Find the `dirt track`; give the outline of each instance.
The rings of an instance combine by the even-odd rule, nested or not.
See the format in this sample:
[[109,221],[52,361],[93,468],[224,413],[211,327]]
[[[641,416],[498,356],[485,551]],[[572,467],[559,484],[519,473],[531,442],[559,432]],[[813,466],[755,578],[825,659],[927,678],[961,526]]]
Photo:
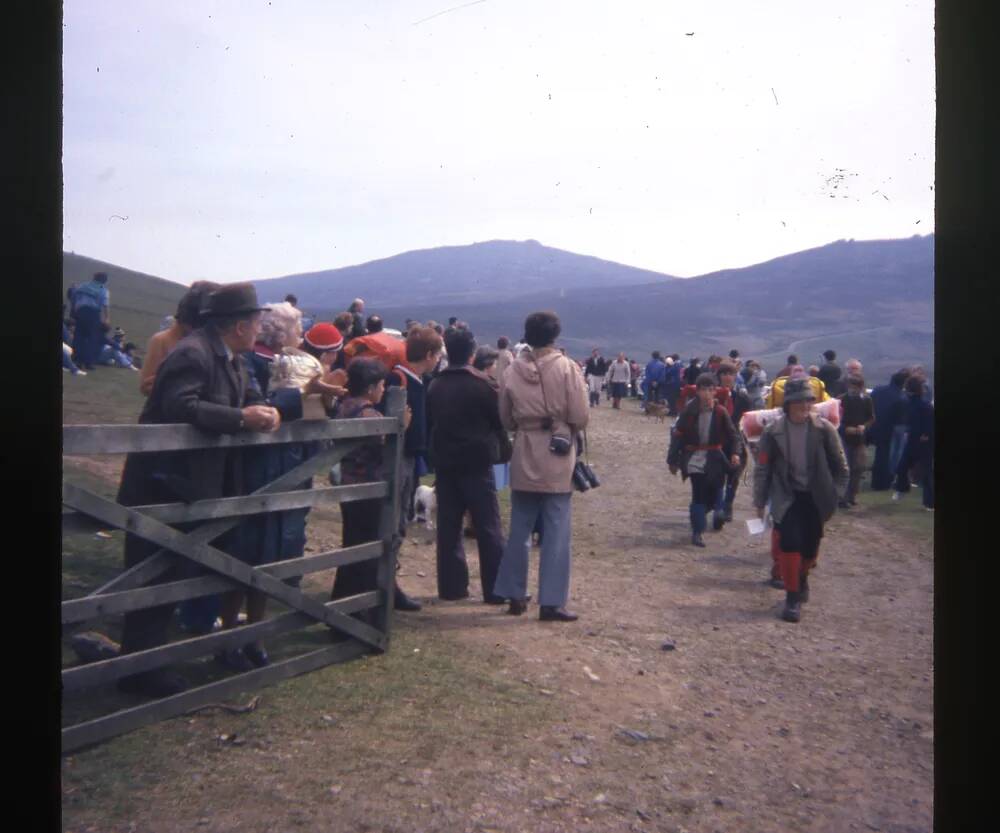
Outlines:
[[[621,414],[601,404],[590,430],[592,459],[604,479],[602,487],[574,498],[574,569],[571,606],[582,616],[577,624],[552,626],[532,620],[497,621],[495,628],[454,629],[456,640],[503,641],[509,655],[533,661],[525,675],[563,700],[569,712],[579,714],[596,740],[568,741],[590,765],[555,764],[570,804],[551,814],[566,821],[550,829],[586,829],[579,816],[591,815],[593,830],[645,829],[732,830],[930,830],[932,814],[932,542],[908,540],[857,508],[829,523],[802,622],[794,626],[777,618],[784,594],[764,584],[770,561],[767,540],[747,536],[743,520],[751,516],[748,487],[740,487],[734,523],[708,537],[706,550],[690,547],[687,517],[688,487],[665,471],[666,425],[640,417],[631,402]],[[477,605],[441,604],[434,609],[434,618],[462,617]],[[404,579],[419,592],[433,593],[433,566],[427,558],[427,580]],[[643,732],[649,740],[627,738],[617,727]],[[673,652],[660,648],[667,638],[677,645]]]
[[[734,523],[706,536],[706,550],[690,547],[687,520],[688,486],[665,472],[666,424],[644,419],[629,401],[620,413],[603,404],[592,413],[591,458],[605,485],[574,499],[574,561],[570,606],[581,615],[577,624],[539,623],[535,606],[519,619],[479,602],[474,568],[472,600],[427,604],[421,614],[397,615],[397,645],[434,645],[473,657],[485,678],[508,681],[548,704],[554,717],[504,735],[426,747],[419,718],[386,738],[384,725],[352,726],[346,739],[373,749],[369,761],[345,760],[325,744],[309,753],[321,730],[312,729],[274,749],[290,782],[300,768],[338,785],[339,800],[315,802],[290,819],[289,806],[302,807],[305,795],[283,802],[263,788],[268,779],[260,759],[239,753],[240,789],[218,792],[210,804],[158,813],[153,798],[137,811],[137,829],[187,830],[250,829],[501,831],[880,831],[902,833],[932,830],[932,541],[895,527],[885,515],[860,507],[830,522],[801,623],[793,626],[777,618],[784,593],[765,585],[770,559],[765,538],[749,539],[742,521],[750,516],[749,487],[740,488]],[[420,527],[404,545],[401,584],[421,599],[432,600],[435,587],[431,537]],[[311,549],[336,543],[336,526],[310,523]],[[534,550],[529,590],[535,592],[537,554]],[[391,758],[395,767],[386,771],[373,765]],[[422,764],[415,770],[413,749],[422,749]]]

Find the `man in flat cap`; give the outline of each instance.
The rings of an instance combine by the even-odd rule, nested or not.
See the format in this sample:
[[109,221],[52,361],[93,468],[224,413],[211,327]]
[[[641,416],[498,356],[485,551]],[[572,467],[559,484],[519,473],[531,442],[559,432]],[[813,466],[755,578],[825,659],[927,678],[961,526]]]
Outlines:
[[[301,394],[296,390],[286,391],[277,408],[267,404],[251,385],[240,354],[251,350],[260,330],[261,308],[251,283],[228,284],[208,294],[202,311],[206,323],[181,339],[160,365],[149,396],[139,418],[139,424],[186,423],[216,434],[234,434],[240,431],[274,431],[281,425],[281,408],[290,419],[301,415]],[[244,494],[240,453],[236,449],[211,448],[187,451],[131,453],[126,459],[117,500],[125,506],[195,501]],[[122,641],[122,654],[144,650],[164,644],[173,605],[169,604],[126,613]],[[161,668],[121,678],[118,686],[124,691],[152,696],[167,696],[185,689],[185,681]],[[127,533],[125,544],[125,568],[131,568],[156,552],[160,547]],[[184,560],[159,577],[156,583],[191,577],[200,573],[195,563]],[[212,542],[223,551],[234,551],[237,539],[234,529]]]

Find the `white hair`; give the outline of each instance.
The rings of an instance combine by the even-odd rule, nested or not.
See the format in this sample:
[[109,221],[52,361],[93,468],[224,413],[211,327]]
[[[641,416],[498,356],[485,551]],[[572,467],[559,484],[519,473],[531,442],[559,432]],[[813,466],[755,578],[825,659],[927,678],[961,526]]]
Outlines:
[[290,303],[286,302],[265,304],[261,319],[261,330],[258,340],[272,350],[278,352],[285,347],[290,337],[297,327],[301,327],[302,312]]

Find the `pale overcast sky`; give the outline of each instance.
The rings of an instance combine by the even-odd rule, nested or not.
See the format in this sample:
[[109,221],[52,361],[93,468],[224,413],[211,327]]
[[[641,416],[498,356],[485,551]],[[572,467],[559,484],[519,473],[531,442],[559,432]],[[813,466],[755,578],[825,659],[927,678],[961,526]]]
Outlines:
[[684,277],[753,263],[842,238],[893,238],[933,232],[934,134],[933,1],[847,0],[824,4],[787,0],[589,2],[585,0],[384,0],[229,0],[64,0],[64,249],[178,281],[256,279],[354,264],[410,250],[496,239],[535,239],[547,245]]

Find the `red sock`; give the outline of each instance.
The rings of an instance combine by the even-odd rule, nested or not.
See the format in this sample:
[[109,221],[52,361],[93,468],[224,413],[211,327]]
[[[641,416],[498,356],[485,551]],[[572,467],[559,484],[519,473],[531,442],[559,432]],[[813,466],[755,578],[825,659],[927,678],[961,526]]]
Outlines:
[[802,558],[800,553],[794,552],[790,553],[782,552],[780,557],[781,570],[786,592],[798,592],[800,588],[800,576],[802,568]]
[[773,579],[779,579],[782,577],[780,563],[780,532],[776,529],[772,527],[771,538],[771,545],[772,567],[771,574]]

